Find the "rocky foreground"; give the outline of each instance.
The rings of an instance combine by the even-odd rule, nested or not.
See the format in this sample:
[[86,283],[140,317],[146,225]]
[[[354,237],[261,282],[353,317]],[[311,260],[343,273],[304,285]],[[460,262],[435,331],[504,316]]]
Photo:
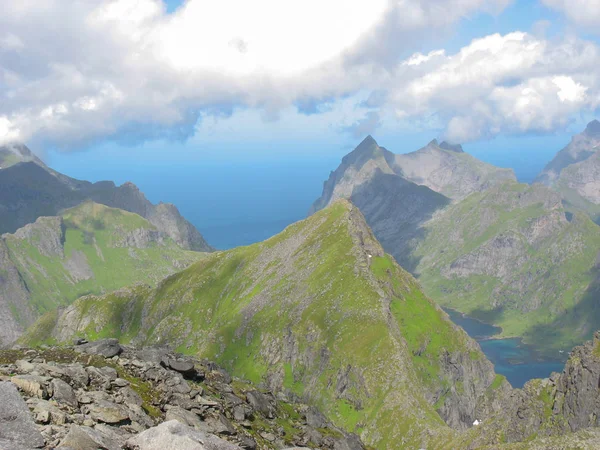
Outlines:
[[157,347],[138,349],[121,345],[114,338],[88,343],[80,339],[71,347],[49,347],[41,349],[0,350],[0,450],[48,449],[105,450],[129,449],[134,450],[204,450],[319,448],[342,450],[359,450],[364,448],[358,437],[336,428],[317,410],[279,394],[275,396],[241,380],[235,379],[213,363],[180,356],[166,349]]

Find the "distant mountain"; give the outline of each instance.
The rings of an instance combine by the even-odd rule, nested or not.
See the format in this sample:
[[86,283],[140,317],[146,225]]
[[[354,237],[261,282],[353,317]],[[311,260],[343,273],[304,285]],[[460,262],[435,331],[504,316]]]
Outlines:
[[395,155],[391,166],[396,173],[417,184],[426,186],[454,200],[459,200],[475,192],[480,192],[492,186],[507,180],[517,181],[512,169],[499,168],[483,162],[463,151],[461,145],[452,145],[445,142],[438,144],[437,140],[433,140],[426,146],[412,153]]
[[92,293],[100,294],[135,283],[155,284],[166,276],[185,267],[201,258],[203,254],[183,250],[168,236],[145,219],[135,214],[91,202],[87,202],[65,211],[60,216],[40,217],[33,223],[22,227],[13,234],[4,234],[0,239],[0,347],[13,341],[43,313],[71,303],[79,296]]
[[362,211],[376,236],[386,250],[393,255],[401,266],[410,271],[414,270],[417,263],[412,255],[413,248],[422,237],[422,224],[429,220],[435,212],[473,192],[478,192],[501,182],[514,179],[514,173],[509,170],[497,168],[482,162],[464,152],[460,146],[452,146],[444,142],[438,145],[436,141],[415,152],[404,155],[396,155],[377,144],[369,135],[357,148],[343,158],[340,165],[324,184],[322,196],[313,204],[310,213],[316,212],[339,198],[349,199]]
[[113,182],[105,181],[91,183],[70,178],[49,168],[25,146],[16,145],[0,147],[0,193],[0,233],[12,233],[24,225],[35,222],[38,217],[57,215],[64,209],[73,207],[87,200],[92,201],[138,214],[152,223],[159,230],[164,232],[183,248],[198,251],[208,251],[212,250],[195,227],[182,216],[174,205],[162,203],[155,205],[148,201],[135,185],[129,182],[117,188]]
[[599,273],[597,267],[600,250],[600,228],[583,213],[570,214],[562,205],[560,195],[540,184],[531,186],[514,182],[507,182],[480,193],[476,193],[449,207],[424,225],[422,237],[412,254],[417,263],[415,271],[426,293],[441,304],[502,327],[502,336],[522,336],[539,349],[556,356],[559,349],[570,348],[588,338],[597,327],[600,314],[594,287]]
[[0,146],[0,169],[5,169],[21,162],[33,162],[43,167],[46,167],[44,163],[24,145],[17,143],[11,144]]
[[[343,159],[341,164],[325,183],[322,197],[315,202],[312,210],[317,210],[337,198],[348,198],[360,209],[384,249],[393,256],[401,266],[418,277],[426,294],[439,303],[502,327],[504,336],[522,336],[555,356],[558,350],[571,347],[590,337],[600,316],[600,308],[593,299],[600,288],[596,266],[600,248],[600,229],[583,214],[571,212],[562,205],[560,195],[549,188],[538,184],[531,187],[515,182],[512,172],[493,168],[461,152],[461,148],[433,142],[423,149],[408,155],[396,155],[378,146],[370,136]],[[416,185],[417,172],[421,173],[420,181],[429,185]],[[435,192],[432,188],[442,191],[454,198]]]
[[441,448],[456,434],[449,426],[459,431],[473,425],[478,404],[504,383],[495,374],[477,344],[451,322],[446,314],[422,293],[415,279],[396,264],[375,239],[357,208],[342,200],[289,227],[280,234],[264,242],[223,252],[213,253],[180,273],[168,277],[154,289],[146,287],[127,288],[104,296],[84,296],[58,314],[47,314],[28,334],[22,342],[70,341],[75,335],[94,339],[106,335],[139,345],[168,344],[184,352],[213,359],[237,376],[261,384],[275,392],[283,390],[321,408],[336,425],[359,434],[367,443],[378,449],[417,448]]
[[534,181],[551,187],[561,193],[568,207],[572,209],[580,209],[586,211],[596,222],[600,217],[600,123],[597,119],[588,124],[583,132],[573,137],[571,141],[565,148],[558,152],[554,159],[547,165]]

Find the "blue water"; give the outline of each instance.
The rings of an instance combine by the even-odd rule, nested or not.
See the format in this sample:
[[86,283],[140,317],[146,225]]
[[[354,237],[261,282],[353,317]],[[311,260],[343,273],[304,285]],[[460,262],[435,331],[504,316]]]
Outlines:
[[553,372],[562,372],[567,354],[564,359],[557,358],[553,360],[541,359],[532,347],[522,343],[519,338],[503,339],[490,339],[490,337],[500,332],[500,328],[490,325],[469,317],[451,309],[444,308],[454,323],[460,326],[473,338],[477,340],[488,359],[494,364],[496,372],[505,376],[513,387],[522,387],[528,381],[535,378],[546,378]]

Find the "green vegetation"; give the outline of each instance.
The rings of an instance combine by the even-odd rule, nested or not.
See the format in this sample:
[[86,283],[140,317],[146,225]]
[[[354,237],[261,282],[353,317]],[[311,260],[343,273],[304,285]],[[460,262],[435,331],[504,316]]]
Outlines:
[[558,350],[567,349],[591,336],[597,319],[592,301],[587,299],[597,276],[596,259],[600,243],[600,228],[582,213],[567,215],[561,204],[560,197],[544,186],[507,183],[480,193],[473,194],[462,201],[451,206],[426,226],[425,237],[414,253],[420,261],[416,271],[426,293],[441,304],[502,328],[501,337],[524,337],[526,342],[535,344],[544,353],[556,355]]
[[[54,330],[66,339],[73,333],[91,338],[111,336],[141,344],[170,343],[180,351],[215,360],[236,376],[258,383],[268,383],[274,388],[288,389],[319,407],[340,427],[360,433],[364,440],[377,448],[420,447],[429,439],[443,439],[451,433],[428,399],[446,391],[450,381],[442,363],[445,356],[465,353],[464,361],[480,364],[484,359],[462,331],[455,328],[440,309],[421,293],[418,283],[381,250],[357,209],[343,200],[290,227],[280,234],[262,243],[211,254],[183,271],[168,277],[154,289],[139,286],[99,297],[92,295],[77,300]],[[27,335],[25,341],[40,342],[52,336],[45,326],[38,326]]]
[[[68,305],[82,295],[104,293],[135,283],[146,283],[154,285],[167,275],[200,259],[203,254],[183,250],[168,238],[159,235],[154,226],[138,215],[89,202],[64,212],[61,218],[41,218],[34,224],[28,225],[17,233],[3,236],[11,260],[27,288],[29,305],[37,316],[53,311],[59,306]],[[24,325],[30,325],[23,320],[15,309],[13,316]],[[47,317],[47,327],[53,322]],[[136,243],[135,236],[141,236]]]

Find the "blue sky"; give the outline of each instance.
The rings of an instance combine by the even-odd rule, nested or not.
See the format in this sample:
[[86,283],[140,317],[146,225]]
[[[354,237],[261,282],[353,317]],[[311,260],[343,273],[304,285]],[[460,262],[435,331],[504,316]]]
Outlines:
[[[155,0],[46,1],[35,5],[9,0],[0,21],[0,142],[24,141],[58,170],[80,178],[136,182],[153,201],[173,201],[201,227],[268,219],[288,221],[302,216],[341,157],[371,133],[381,145],[397,153],[416,150],[434,138],[464,143],[464,148],[483,160],[515,169],[520,178],[528,181],[576,133],[599,114],[600,94],[600,0],[348,0],[281,2],[274,0],[241,1]],[[195,204],[184,190],[202,192]],[[229,207],[216,212],[214,197]],[[273,197],[253,206],[251,197]]]

